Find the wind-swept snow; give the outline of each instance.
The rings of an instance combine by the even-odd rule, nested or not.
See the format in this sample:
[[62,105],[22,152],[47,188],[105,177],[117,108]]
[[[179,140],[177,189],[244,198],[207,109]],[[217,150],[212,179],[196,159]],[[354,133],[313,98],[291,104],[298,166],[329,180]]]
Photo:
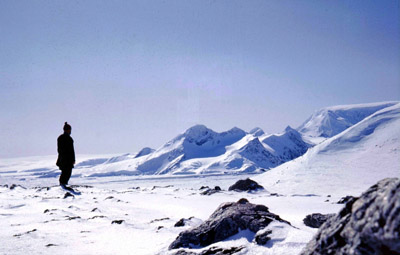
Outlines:
[[341,133],[325,141],[309,150],[306,154],[292,161],[286,163],[258,177],[258,181],[272,192],[284,192],[294,194],[327,194],[356,195],[381,179],[388,177],[400,177],[400,103],[378,111]]
[[332,137],[338,134],[372,114],[380,110],[398,103],[399,102],[384,102],[382,103],[376,103],[352,105],[346,105],[327,107],[316,112],[297,129],[301,133],[315,143],[318,143],[326,138]]

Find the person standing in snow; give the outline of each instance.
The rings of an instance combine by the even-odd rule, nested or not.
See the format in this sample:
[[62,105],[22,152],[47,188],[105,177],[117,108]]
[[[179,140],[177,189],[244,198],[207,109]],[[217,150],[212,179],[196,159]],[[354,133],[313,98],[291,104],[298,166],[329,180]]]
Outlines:
[[73,143],[74,142],[71,136],[70,137],[72,128],[66,121],[63,128],[64,133],[58,137],[57,142],[58,158],[56,164],[59,168],[61,170],[61,174],[59,180],[61,187],[65,188],[71,176],[72,170],[74,166],[75,162],[75,155]]

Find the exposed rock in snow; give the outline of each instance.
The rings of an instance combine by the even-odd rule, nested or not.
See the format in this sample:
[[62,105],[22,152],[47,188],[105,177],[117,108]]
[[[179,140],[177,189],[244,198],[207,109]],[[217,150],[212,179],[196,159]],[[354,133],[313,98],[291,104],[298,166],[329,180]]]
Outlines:
[[303,221],[305,225],[314,228],[318,228],[329,219],[329,218],[334,216],[334,214],[328,214],[312,213],[314,214],[307,215],[304,219]]
[[114,220],[110,223],[113,224],[121,224],[125,221],[123,220]]
[[186,248],[191,248],[195,246],[206,246],[223,240],[238,233],[239,231],[248,229],[255,233],[264,228],[274,221],[285,222],[283,223],[290,224],[290,223],[282,219],[277,215],[270,212],[266,206],[249,203],[246,199],[242,198],[237,202],[233,202],[221,204],[213,214],[209,218],[209,219],[196,228],[181,232],[174,242],[169,247],[169,249]]
[[209,188],[204,188],[206,189],[199,194],[203,195],[211,195],[216,193],[221,192],[221,188],[219,186],[215,186],[213,189]]
[[316,236],[314,237],[303,251],[302,254],[365,254],[400,254],[400,188],[400,180],[397,178],[387,178],[372,186],[357,199],[349,202],[345,206],[337,215],[329,219],[319,230]]
[[64,198],[72,197],[73,199],[74,195],[70,194],[72,193],[67,192],[65,193],[63,198],[66,199]]
[[257,190],[264,189],[263,186],[260,185],[256,182],[248,178],[247,179],[238,181],[227,189],[230,191],[253,191]]
[[271,240],[270,234],[271,236],[272,232],[273,231],[266,228],[257,232],[254,238],[254,240],[257,244],[262,245],[268,244],[266,243]]
[[224,248],[220,247],[211,247],[208,249],[204,250],[199,253],[194,252],[190,251],[183,250],[179,250],[175,253],[172,254],[175,255],[230,255],[235,254],[245,249],[245,246],[241,246],[237,247]]
[[182,218],[177,222],[175,223],[174,227],[181,227],[185,226],[186,222],[194,217],[191,217],[187,219],[183,218]]
[[344,197],[343,197],[336,203],[341,204],[345,204],[350,201],[358,198],[351,196],[346,196]]

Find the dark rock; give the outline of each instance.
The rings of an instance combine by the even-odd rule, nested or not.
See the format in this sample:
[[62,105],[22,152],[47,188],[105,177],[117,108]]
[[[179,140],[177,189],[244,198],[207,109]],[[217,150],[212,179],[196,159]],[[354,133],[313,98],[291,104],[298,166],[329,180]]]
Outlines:
[[226,248],[216,247],[212,247],[199,253],[191,252],[192,251],[179,250],[175,253],[172,254],[175,255],[231,255],[237,253],[242,250],[245,249],[245,246],[241,246],[237,247]]
[[357,199],[350,200],[338,214],[328,219],[315,236],[308,244],[302,252],[303,255],[310,254],[316,255],[321,254],[352,254],[356,255],[367,254],[400,254],[400,180],[397,178],[387,178],[372,186]]
[[165,218],[155,219],[149,222],[152,223],[162,221],[171,219],[168,217]]
[[13,237],[21,237],[23,235],[32,233],[37,231],[37,229],[33,229],[24,233],[16,234],[13,235]]
[[203,222],[200,226],[181,232],[174,242],[169,247],[169,249],[186,248],[190,248],[194,246],[206,246],[223,240],[238,233],[241,230],[249,229],[251,231],[255,233],[269,225],[273,220],[290,224],[290,223],[282,219],[277,215],[270,212],[266,206],[262,205],[256,205],[248,202],[247,199],[242,198],[237,202],[222,203],[212,215],[211,215],[207,221]]
[[99,218],[108,218],[106,216],[102,215],[97,215],[95,216],[94,216],[90,218],[87,219],[89,220]]
[[207,189],[199,194],[203,195],[211,195],[217,193],[221,191],[221,188],[219,186],[215,186],[215,188],[214,189],[206,188]]
[[115,198],[113,196],[109,196],[107,197],[103,200],[107,200]]
[[270,239],[271,241],[270,234],[272,234],[272,230],[268,230],[266,231],[261,231],[257,232],[257,234],[255,236],[255,242],[260,245],[265,245]]
[[90,189],[88,188],[93,188],[93,186],[87,185],[72,185],[69,187],[74,188],[85,188]]
[[281,196],[277,193],[270,193],[270,196],[274,196],[278,197]]
[[209,189],[209,186],[201,186],[199,190],[205,189]]
[[179,221],[175,223],[174,227],[182,227],[186,225],[187,221],[188,221],[194,218],[195,217],[191,217],[187,219],[183,218],[182,217]]
[[47,244],[46,247],[49,247],[58,246],[54,244],[49,243],[51,244]]
[[164,186],[153,186],[151,190],[154,190],[158,188],[167,188],[174,187],[174,185],[168,185]]
[[313,213],[315,214],[307,215],[303,220],[304,224],[307,226],[314,228],[318,228],[331,217],[335,216],[335,214],[327,214]]
[[248,178],[246,179],[237,181],[236,183],[229,187],[228,191],[253,191],[261,189],[265,189],[263,187],[256,182]]
[[158,225],[157,230],[159,230],[163,228],[165,227],[163,226],[159,226]]
[[23,189],[27,189],[26,188],[20,185],[14,184],[13,184],[8,188],[11,190],[16,189],[14,188],[19,187]]
[[72,193],[66,192],[63,198],[66,199],[64,198],[73,197],[75,196],[71,194]]
[[197,255],[199,254],[194,252],[183,250],[185,249],[181,249],[176,252],[171,255]]
[[177,222],[175,223],[174,227],[180,227],[185,226],[185,219],[183,218],[181,219]]
[[345,204],[350,201],[354,199],[358,199],[356,197],[350,196],[344,196],[346,197],[342,197],[337,203],[338,204]]
[[124,221],[125,220],[113,220],[111,224],[122,224]]
[[79,216],[70,216],[72,217],[67,217],[66,221],[67,220],[71,220],[78,219],[82,218]]

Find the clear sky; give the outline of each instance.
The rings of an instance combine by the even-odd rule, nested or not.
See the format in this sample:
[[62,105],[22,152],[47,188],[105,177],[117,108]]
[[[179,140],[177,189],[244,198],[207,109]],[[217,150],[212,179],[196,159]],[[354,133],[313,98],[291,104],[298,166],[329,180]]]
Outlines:
[[0,0],[0,158],[9,157],[56,154],[56,137],[62,133],[63,122],[68,121],[72,126],[76,152],[82,154],[115,153],[135,152],[146,146],[157,148],[194,124],[203,124],[216,131],[224,131],[236,126],[247,131],[257,126],[269,133],[281,132],[288,124],[296,128],[317,109],[331,105],[400,100],[400,1],[323,1],[274,0],[260,1],[205,0],[137,1],[11,1]]

